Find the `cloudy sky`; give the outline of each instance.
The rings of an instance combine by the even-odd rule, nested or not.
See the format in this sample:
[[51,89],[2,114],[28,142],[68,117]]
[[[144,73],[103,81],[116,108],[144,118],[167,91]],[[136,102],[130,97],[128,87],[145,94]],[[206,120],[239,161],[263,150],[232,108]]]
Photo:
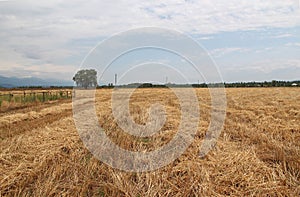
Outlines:
[[[108,1],[104,0],[96,1],[72,0],[30,1],[16,0],[0,1],[0,75],[6,76],[52,78],[57,79],[70,79],[79,68],[86,55],[100,42],[117,33],[135,28],[148,27],[162,27],[179,31],[196,40],[208,53],[218,67],[223,79],[229,82],[238,81],[291,80],[300,79],[300,9],[299,0],[203,0],[199,1],[189,0],[144,1],[140,0]],[[113,82],[112,73],[119,71],[117,66],[106,78],[100,79],[105,83]],[[172,82],[172,74],[166,70],[160,77],[163,82],[169,74],[168,81]],[[171,65],[175,62],[167,62],[161,54],[156,56],[156,61]],[[135,58],[149,54],[153,56],[154,52],[144,51],[143,55],[137,53],[131,58]],[[184,67],[185,63],[178,60],[178,65]],[[139,68],[139,76],[143,76],[143,69]],[[194,77],[191,81],[197,81]]]

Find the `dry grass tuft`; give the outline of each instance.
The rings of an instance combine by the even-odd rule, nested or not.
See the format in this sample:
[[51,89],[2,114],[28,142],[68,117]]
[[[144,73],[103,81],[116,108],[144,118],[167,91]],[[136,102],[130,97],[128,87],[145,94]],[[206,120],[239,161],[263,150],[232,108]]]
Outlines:
[[[207,89],[198,89],[197,93],[200,102],[201,112],[199,127],[195,140],[183,155],[167,166],[155,171],[146,173],[129,173],[114,169],[95,159],[83,144],[77,133],[72,116],[69,112],[58,119],[53,119],[71,108],[71,104],[64,104],[42,109],[36,112],[29,108],[21,113],[14,113],[1,114],[0,129],[2,138],[0,142],[0,196],[222,196],[226,195],[239,196],[300,196],[300,102],[300,95],[298,89],[288,88],[256,88],[254,89],[226,89],[228,98],[227,116],[223,131],[216,146],[207,156],[202,159],[198,157],[198,152],[210,121],[210,99]],[[114,120],[111,112],[110,103],[111,90],[97,90],[97,111],[100,123],[114,142],[129,150],[152,150],[167,143],[171,139],[178,127],[180,116],[180,112],[178,103],[172,92],[166,89],[138,89],[131,98],[131,114],[137,122],[142,124],[148,121],[147,108],[156,101],[166,106],[167,120],[160,132],[152,137],[143,139],[131,136],[121,131]],[[6,135],[16,124],[23,125],[26,129]]]

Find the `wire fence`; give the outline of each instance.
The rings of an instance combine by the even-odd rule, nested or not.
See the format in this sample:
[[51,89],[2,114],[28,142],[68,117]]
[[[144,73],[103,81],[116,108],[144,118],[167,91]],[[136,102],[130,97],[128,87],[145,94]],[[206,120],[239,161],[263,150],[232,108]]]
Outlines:
[[33,91],[27,92],[29,91],[17,92],[9,92],[0,94],[0,106],[5,102],[12,103],[10,102],[18,103],[22,103],[39,102],[43,102],[56,100],[63,99],[69,99],[73,97],[71,96],[74,96],[72,91],[70,90],[61,90],[59,91]]

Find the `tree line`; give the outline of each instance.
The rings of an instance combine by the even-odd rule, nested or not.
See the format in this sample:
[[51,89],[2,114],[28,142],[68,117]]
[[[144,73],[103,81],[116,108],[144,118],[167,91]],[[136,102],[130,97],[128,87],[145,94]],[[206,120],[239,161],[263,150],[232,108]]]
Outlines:
[[[244,82],[224,83],[210,83],[190,84],[162,84],[142,83],[135,83],[123,85],[119,85],[116,87],[121,88],[156,88],[179,87],[177,88],[183,87],[181,88],[188,87],[200,88],[215,87],[238,88],[243,87],[294,87],[300,87],[300,80],[298,81],[278,81],[272,80],[274,81],[256,82]],[[97,86],[99,87],[97,88],[113,88],[115,87],[112,83],[108,85]]]
[[[294,81],[283,81],[271,80],[273,81],[255,82],[256,81],[250,82],[243,82],[221,83],[211,83],[189,84],[174,84],[170,83],[166,84],[139,83],[134,83],[123,85],[117,85],[118,88],[156,88],[179,87],[192,87],[196,88],[219,87],[230,87],[232,88],[237,87],[235,88],[242,87],[289,87],[296,86],[300,87],[300,80]],[[73,78],[77,86],[77,87],[81,87],[87,89],[88,87],[107,88],[113,88],[116,86],[112,83],[107,84],[109,85],[103,85],[99,86],[97,82],[97,71],[93,69],[84,69],[78,71]]]

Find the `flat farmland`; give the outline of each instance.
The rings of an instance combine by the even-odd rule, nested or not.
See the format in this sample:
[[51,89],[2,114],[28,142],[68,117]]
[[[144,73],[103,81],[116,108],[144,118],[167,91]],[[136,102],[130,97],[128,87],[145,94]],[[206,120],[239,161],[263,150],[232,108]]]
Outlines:
[[[240,196],[300,196],[300,88],[226,88],[227,101],[226,117],[222,132],[213,149],[203,158],[198,157],[200,148],[211,120],[211,101],[208,89],[195,89],[199,101],[200,113],[198,128],[193,142],[180,157],[168,165],[157,170],[143,173],[125,172],[111,167],[96,159],[84,145],[77,131],[73,117],[71,99],[60,100],[53,102],[39,103],[22,108],[4,111],[0,112],[0,196],[223,196],[227,195]],[[130,97],[129,111],[133,120],[140,125],[145,125],[149,120],[148,108],[153,104],[158,103],[165,107],[166,121],[158,133],[150,137],[142,138],[132,136],[122,131],[115,120],[112,111],[111,103],[112,89],[98,89],[96,93],[96,112],[100,124],[113,142],[124,149],[132,151],[152,151],[167,144],[172,139],[179,128],[181,115],[179,100],[171,90],[166,88],[158,89],[136,89]]]

